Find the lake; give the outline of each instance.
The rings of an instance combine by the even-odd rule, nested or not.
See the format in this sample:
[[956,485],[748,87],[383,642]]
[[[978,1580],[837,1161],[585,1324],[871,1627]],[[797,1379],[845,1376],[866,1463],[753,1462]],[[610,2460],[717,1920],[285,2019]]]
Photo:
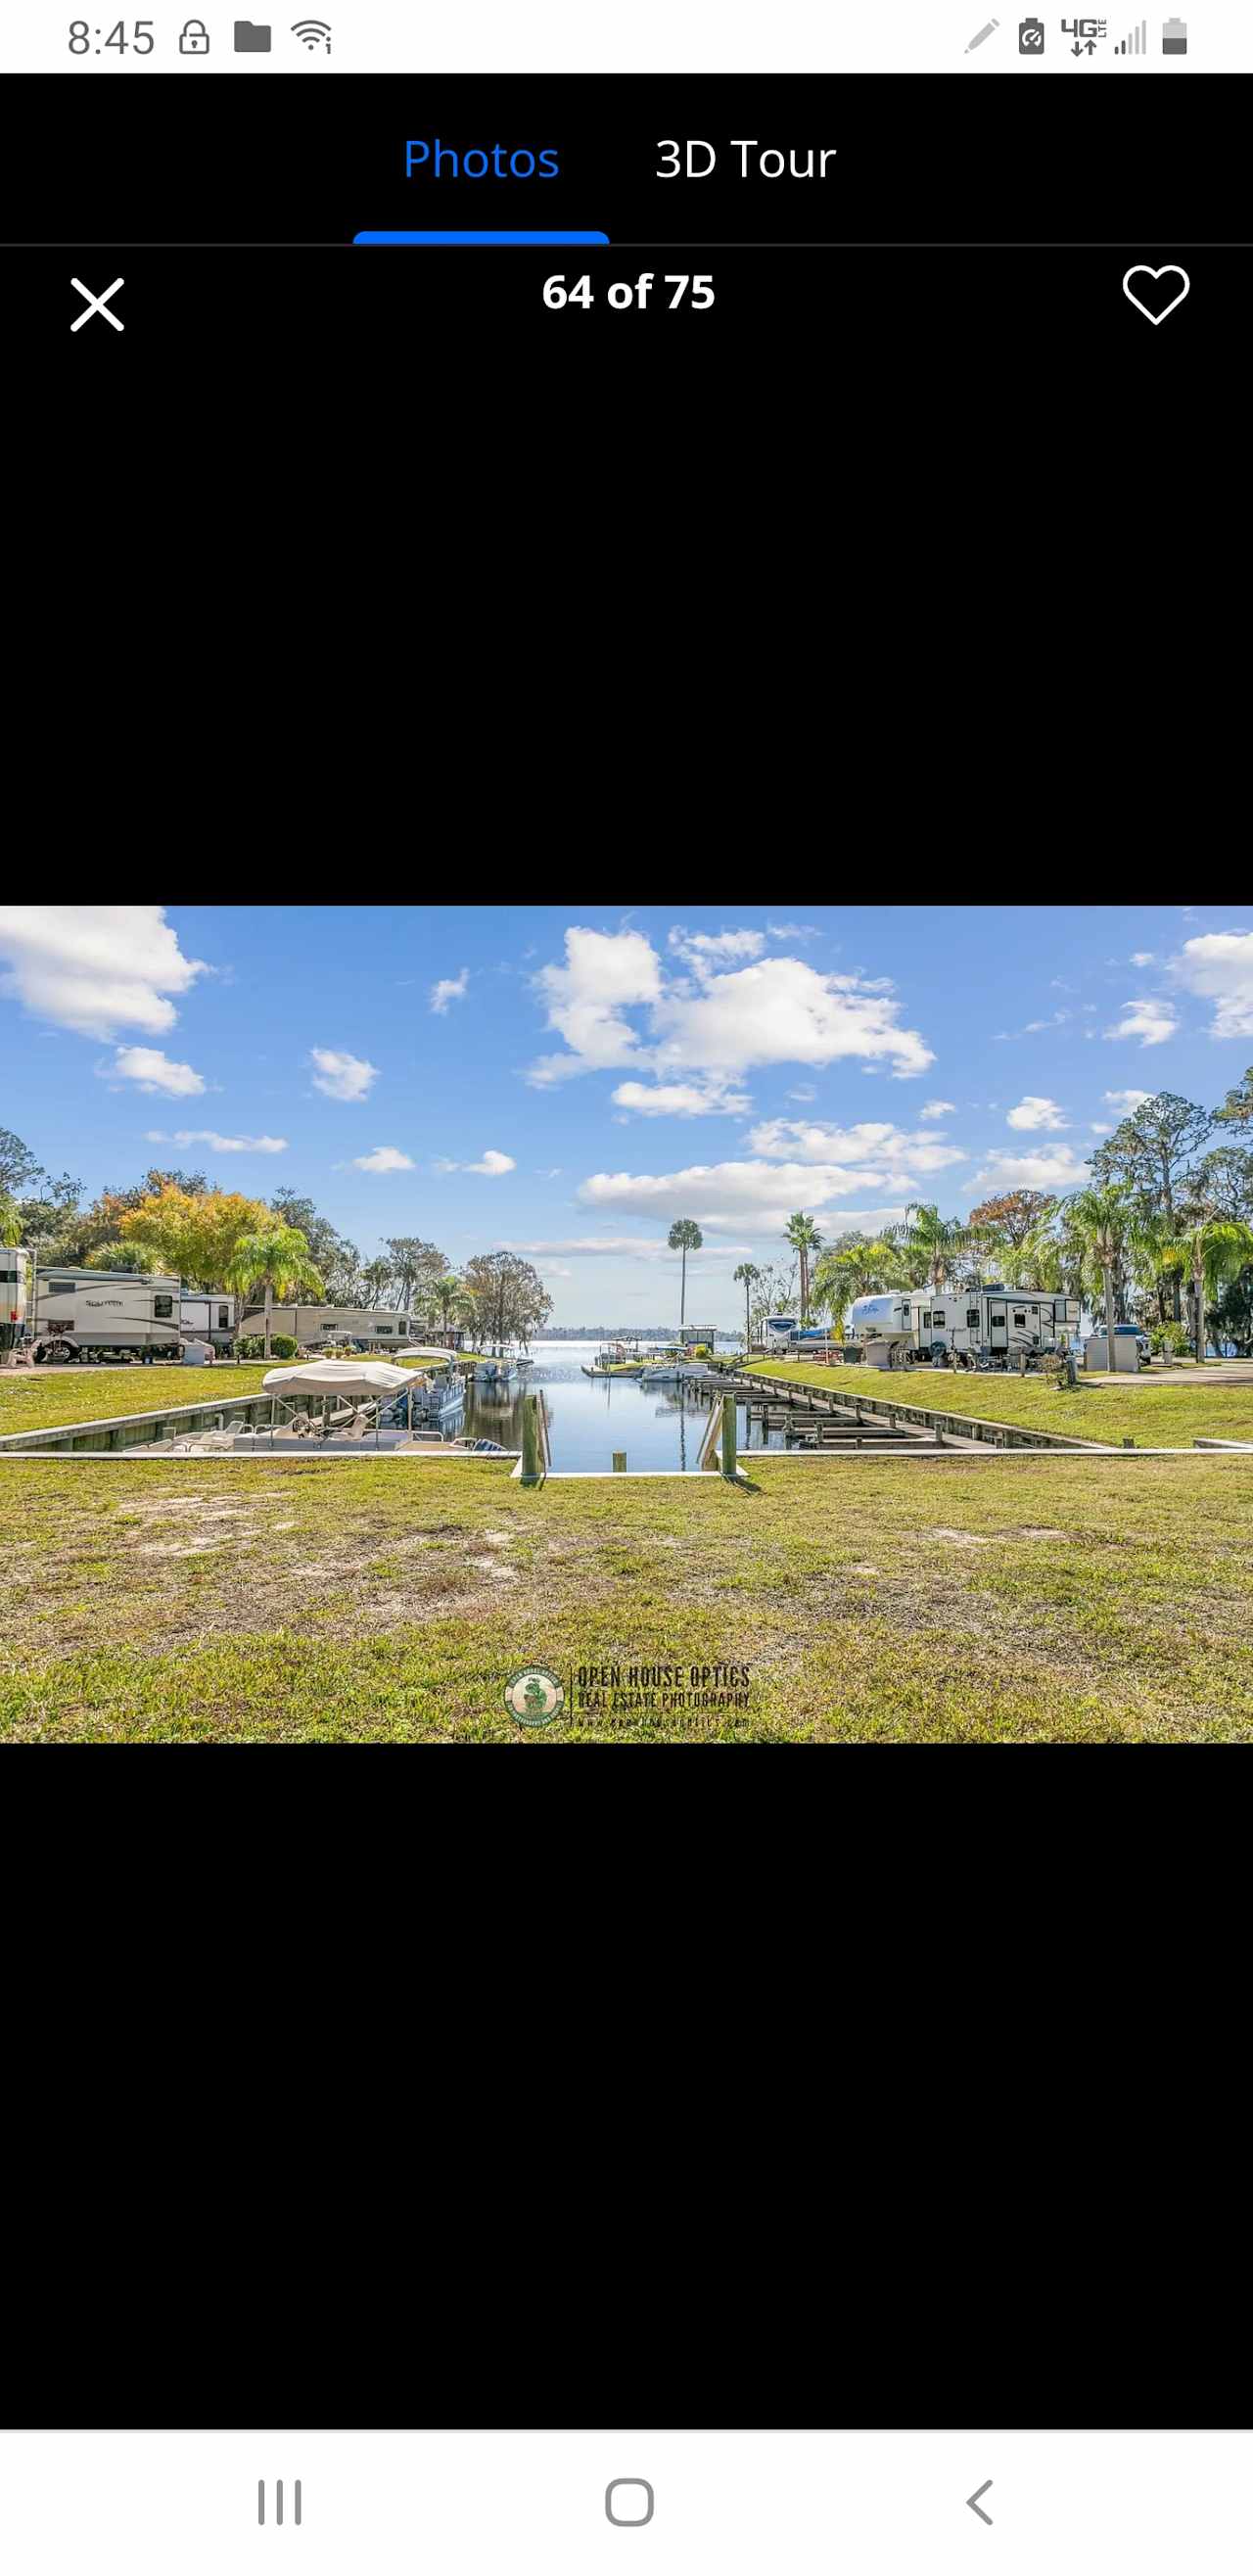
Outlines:
[[[626,1453],[628,1473],[655,1470],[696,1472],[710,1419],[710,1399],[692,1385],[642,1386],[633,1379],[589,1379],[581,1371],[595,1359],[601,1344],[565,1341],[532,1345],[531,1362],[503,1395],[476,1383],[469,1392],[463,1428],[466,1436],[491,1438],[514,1450],[521,1447],[521,1402],[525,1392],[542,1390],[548,1415],[553,1471],[610,1471],[615,1450]],[[764,1442],[760,1422],[754,1424],[752,1446],[784,1446],[781,1432]],[[739,1446],[750,1445],[743,1406],[739,1407]],[[719,1348],[735,1349],[735,1341],[719,1337]]]

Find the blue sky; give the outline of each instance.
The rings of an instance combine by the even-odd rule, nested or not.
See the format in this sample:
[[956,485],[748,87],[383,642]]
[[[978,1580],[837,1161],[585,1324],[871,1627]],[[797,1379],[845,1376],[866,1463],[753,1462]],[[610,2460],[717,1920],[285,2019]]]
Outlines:
[[780,1228],[792,1208],[808,1208],[826,1234],[884,1224],[918,1196],[958,1213],[999,1187],[1079,1187],[1090,1151],[1137,1096],[1168,1087],[1213,1107],[1253,1058],[1253,930],[1248,913],[1186,907],[901,910],[797,903],[782,908],[410,907],[0,906],[0,1021],[10,1079],[0,1111],[51,1171],[81,1174],[88,1192],[129,1183],[152,1161],[204,1168],[223,1185],[261,1196],[282,1180],[315,1200],[368,1257],[388,1234],[422,1234],[457,1262],[503,1244],[528,1252],[553,1292],[558,1323],[663,1321],[677,1308],[676,1262],[663,1243],[675,1215],[695,1216],[706,1244],[689,1268],[688,1316],[729,1325],[741,1309],[735,1263],[781,1258]]

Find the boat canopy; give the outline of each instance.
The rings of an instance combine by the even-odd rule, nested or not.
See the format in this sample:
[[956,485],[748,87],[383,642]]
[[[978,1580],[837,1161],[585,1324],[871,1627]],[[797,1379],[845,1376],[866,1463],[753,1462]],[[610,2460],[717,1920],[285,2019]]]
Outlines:
[[349,1360],[319,1359],[268,1370],[262,1382],[264,1391],[288,1395],[378,1395],[398,1391],[412,1385],[412,1373],[387,1362],[362,1359]]

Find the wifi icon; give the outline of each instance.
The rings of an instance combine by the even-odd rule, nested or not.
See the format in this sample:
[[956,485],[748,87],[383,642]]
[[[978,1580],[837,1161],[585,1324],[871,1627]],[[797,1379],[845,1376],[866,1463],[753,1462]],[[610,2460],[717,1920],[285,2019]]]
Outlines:
[[331,49],[331,30],[328,22],[312,19],[307,19],[295,23],[291,30],[310,51],[323,48],[329,56]]

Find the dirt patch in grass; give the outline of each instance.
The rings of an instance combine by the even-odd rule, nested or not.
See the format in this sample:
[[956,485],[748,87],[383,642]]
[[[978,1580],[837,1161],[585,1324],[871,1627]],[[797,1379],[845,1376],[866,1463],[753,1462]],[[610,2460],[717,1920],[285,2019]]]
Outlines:
[[1253,1460],[1018,1460],[1003,1471],[984,1462],[841,1461],[838,1474],[772,1457],[756,1462],[751,1493],[708,1479],[588,1481],[524,1492],[499,1462],[424,1466],[420,1479],[401,1477],[389,1463],[156,1461],[0,1467],[0,1539],[9,1580],[0,1590],[0,1734],[12,1740],[525,1740],[504,1711],[503,1682],[529,1659],[569,1677],[583,1663],[742,1661],[751,1671],[747,1710],[568,1710],[535,1744],[595,1740],[1253,1740]]
[[211,1553],[221,1542],[212,1538],[184,1543],[176,1541],[151,1541],[142,1543],[135,1552],[143,1558],[184,1558]]

